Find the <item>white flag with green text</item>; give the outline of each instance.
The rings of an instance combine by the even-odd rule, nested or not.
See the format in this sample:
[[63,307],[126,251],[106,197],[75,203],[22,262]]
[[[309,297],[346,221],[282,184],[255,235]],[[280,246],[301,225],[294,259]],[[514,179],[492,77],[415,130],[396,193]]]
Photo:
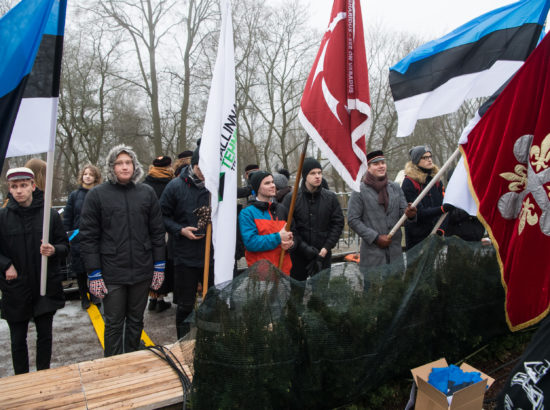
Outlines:
[[235,256],[237,217],[237,131],[235,103],[235,73],[233,35],[231,13],[231,0],[221,0],[221,26],[218,53],[214,69],[200,147],[199,166],[205,178],[205,185],[211,194],[212,216],[212,228],[214,252],[214,265],[215,285],[232,279]]

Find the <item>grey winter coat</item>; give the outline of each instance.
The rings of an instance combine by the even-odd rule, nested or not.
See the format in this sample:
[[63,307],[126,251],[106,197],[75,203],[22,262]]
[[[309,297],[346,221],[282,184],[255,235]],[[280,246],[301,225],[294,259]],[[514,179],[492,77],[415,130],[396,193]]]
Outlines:
[[388,211],[384,211],[384,206],[378,203],[378,193],[371,187],[361,182],[360,192],[352,192],[348,205],[348,224],[362,239],[360,251],[360,267],[370,267],[402,260],[402,234],[400,229],[394,234],[390,248],[380,249],[375,243],[378,235],[388,234],[404,212],[407,206],[404,194],[398,184],[389,181],[387,187],[389,199]]

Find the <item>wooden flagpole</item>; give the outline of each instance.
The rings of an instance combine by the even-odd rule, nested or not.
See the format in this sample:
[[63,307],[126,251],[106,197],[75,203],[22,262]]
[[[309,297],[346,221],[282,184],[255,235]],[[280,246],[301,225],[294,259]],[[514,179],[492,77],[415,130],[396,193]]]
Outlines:
[[211,248],[212,228],[212,224],[210,221],[207,226],[206,233],[205,255],[204,260],[203,283],[202,295],[203,302],[208,289],[209,273],[210,256]]
[[[291,227],[298,188],[301,177],[302,170],[305,157],[309,140],[309,136],[306,132],[306,136],[298,167],[296,175],[295,183],[293,189],[291,201],[287,219],[287,222],[285,226],[285,231],[290,231]],[[282,269],[285,252],[285,250],[281,249],[278,268]]]
[[[453,154],[449,158],[441,168],[439,171],[422,191],[411,205],[414,207],[416,207],[429,191],[436,183],[441,177],[445,171],[449,168],[451,164],[460,154],[460,150],[457,148]],[[391,239],[396,232],[403,224],[408,217],[404,213],[396,224],[392,229],[388,235]]]

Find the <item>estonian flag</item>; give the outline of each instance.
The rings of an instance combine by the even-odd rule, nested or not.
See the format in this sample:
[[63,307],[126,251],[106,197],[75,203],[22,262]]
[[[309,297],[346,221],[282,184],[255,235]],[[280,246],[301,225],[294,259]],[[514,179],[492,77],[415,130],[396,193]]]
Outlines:
[[441,38],[430,42],[418,48],[390,69],[389,80],[399,120],[397,136],[407,136],[413,132],[417,119],[428,118],[453,112],[458,109],[465,99],[490,96],[516,72],[538,43],[550,5],[550,0],[522,0],[487,13],[467,23]]
[[55,144],[55,130],[57,111],[66,6],[66,0],[23,0],[0,19],[0,168],[6,157],[52,151]]

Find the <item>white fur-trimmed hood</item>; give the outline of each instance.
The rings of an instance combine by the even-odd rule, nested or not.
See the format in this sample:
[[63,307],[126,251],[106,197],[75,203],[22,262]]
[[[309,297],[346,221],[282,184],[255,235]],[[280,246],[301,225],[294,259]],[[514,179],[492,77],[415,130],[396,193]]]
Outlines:
[[134,172],[131,178],[131,182],[136,183],[141,179],[144,174],[142,167],[132,147],[122,144],[112,147],[107,156],[107,179],[112,183],[117,183],[118,181],[115,175],[114,170],[114,164],[116,159],[118,155],[124,152],[130,156],[133,162],[134,168]]

